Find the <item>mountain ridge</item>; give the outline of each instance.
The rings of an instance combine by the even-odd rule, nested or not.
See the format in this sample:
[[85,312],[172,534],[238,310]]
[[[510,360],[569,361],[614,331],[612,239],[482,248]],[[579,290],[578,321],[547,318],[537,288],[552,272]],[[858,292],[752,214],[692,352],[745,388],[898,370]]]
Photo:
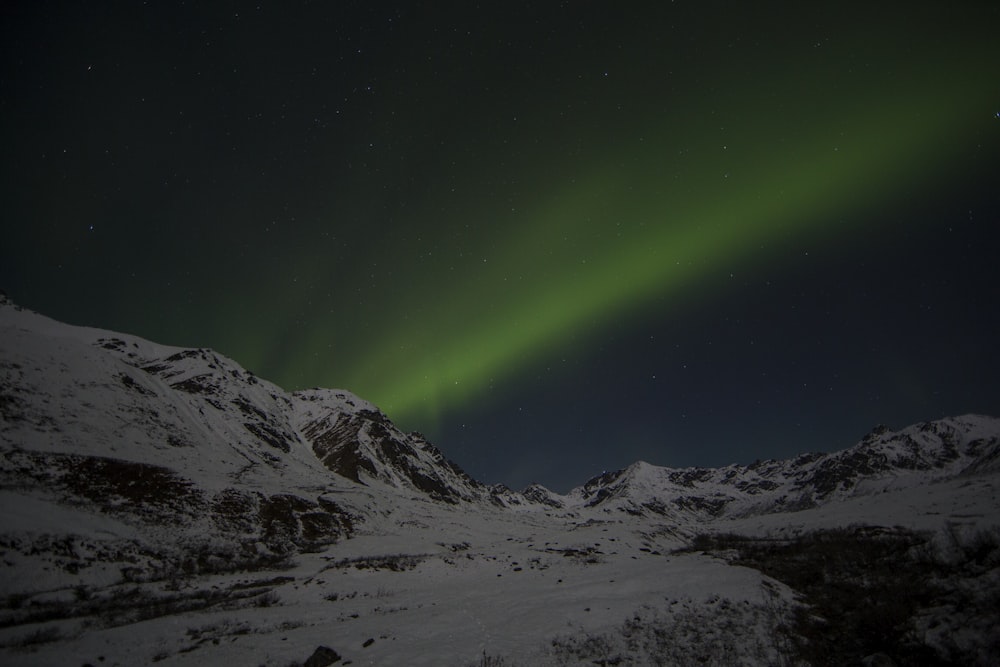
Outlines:
[[727,512],[737,516],[808,508],[853,495],[879,493],[890,487],[898,488],[909,483],[922,483],[958,475],[997,470],[1000,457],[1000,419],[972,414],[916,424],[894,431],[879,425],[856,445],[830,453],[806,453],[790,459],[759,461],[749,465],[733,464],[717,468],[667,468],[639,461],[621,470],[597,476],[568,494],[586,507],[597,507],[618,501],[617,507],[623,511],[667,514],[664,499],[682,510],[695,511],[704,519],[716,518]]
[[[879,426],[854,446],[836,452],[712,468],[665,468],[642,461],[597,476],[562,495],[536,484],[519,491],[475,481],[419,433],[403,433],[373,404],[345,390],[320,389],[286,392],[209,349],[165,346],[125,334],[66,325],[16,306],[0,295],[0,559],[0,658],[6,664],[215,664],[245,661],[287,667],[311,655],[340,656],[360,664],[456,664],[492,664],[491,651],[517,656],[520,664],[651,664],[673,655],[667,664],[728,663],[752,650],[747,664],[776,664],[789,654],[772,639],[789,635],[804,605],[801,592],[744,560],[776,545],[819,550],[826,544],[844,544],[844,553],[897,549],[890,572],[916,566],[948,574],[944,593],[920,589],[928,608],[908,615],[902,637],[927,636],[941,655],[990,655],[991,618],[985,593],[968,604],[953,591],[988,590],[1000,577],[996,498],[1000,485],[1000,420],[975,414],[925,422],[894,431]],[[964,627],[977,627],[955,650],[952,637]],[[851,653],[854,663],[873,652]]]
[[[46,337],[54,351],[90,360],[104,375],[103,382],[91,377],[85,390],[92,398],[111,393],[109,402],[133,407],[123,428],[134,431],[138,421],[147,420],[147,430],[169,431],[154,448],[179,451],[197,442],[202,448],[218,449],[220,442],[229,444],[241,466],[226,473],[231,478],[245,477],[260,466],[282,470],[293,463],[315,468],[315,462],[344,479],[360,485],[375,483],[422,494],[440,502],[488,502],[498,507],[566,510],[615,506],[619,511],[664,513],[668,503],[707,519],[726,512],[775,511],[813,506],[845,492],[864,490],[874,479],[923,472],[930,478],[967,471],[992,471],[1000,467],[999,420],[981,415],[965,415],[912,425],[895,432],[880,424],[855,445],[832,453],[804,453],[792,458],[710,468],[669,468],[638,460],[622,470],[603,473],[561,495],[535,483],[520,491],[476,481],[419,433],[403,433],[373,404],[345,390],[320,388],[287,392],[243,369],[239,364],[208,349],[165,346],[126,334],[63,324],[18,306],[2,295],[0,305],[9,349],[4,390],[0,389],[0,414],[8,423],[34,419],[37,427],[63,418],[53,414],[16,414],[26,395],[42,394],[13,360],[17,348],[28,349]],[[115,438],[108,434],[102,439],[110,450],[93,454],[117,452]],[[141,405],[154,399],[168,405],[160,411]],[[46,449],[37,428],[31,446]],[[151,462],[170,463],[171,457],[153,456]],[[163,410],[175,417],[165,429]],[[110,366],[100,352],[119,362]],[[65,370],[72,364],[65,359],[58,362]],[[213,411],[229,418],[213,419]]]

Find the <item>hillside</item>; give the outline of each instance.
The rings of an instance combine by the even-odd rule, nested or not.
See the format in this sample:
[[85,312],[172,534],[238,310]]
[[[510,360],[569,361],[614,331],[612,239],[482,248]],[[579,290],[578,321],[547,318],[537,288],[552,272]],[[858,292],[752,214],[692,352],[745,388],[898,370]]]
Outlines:
[[[846,657],[984,664],[997,646],[995,598],[1000,590],[1000,420],[975,414],[927,422],[897,430],[881,427],[843,451],[713,469],[670,469],[643,462],[592,479],[562,496],[537,485],[518,491],[477,483],[418,433],[403,433],[375,406],[345,390],[319,389],[288,393],[210,350],[168,347],[119,333],[65,325],[18,307],[4,297],[0,305],[0,554],[3,560],[0,653],[4,664],[300,664],[759,664],[815,662],[836,632],[853,632],[860,640],[838,642]],[[901,599],[895,575],[912,572],[908,588],[921,594],[896,614],[849,609],[814,584],[825,576],[855,587],[855,598]],[[816,614],[854,620],[892,617],[894,625],[881,635],[812,622]],[[827,570],[803,581],[819,559]],[[866,560],[822,556],[865,553]]]

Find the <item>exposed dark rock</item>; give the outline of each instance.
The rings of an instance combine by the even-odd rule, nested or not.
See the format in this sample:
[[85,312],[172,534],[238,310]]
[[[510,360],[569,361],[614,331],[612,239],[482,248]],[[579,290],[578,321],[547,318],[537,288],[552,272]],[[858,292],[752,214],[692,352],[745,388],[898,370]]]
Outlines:
[[552,497],[548,490],[538,485],[533,484],[525,489],[522,493],[525,498],[529,501],[548,506],[558,509],[564,506],[562,502]]
[[43,480],[73,497],[86,499],[104,511],[116,514],[129,514],[170,524],[183,522],[200,513],[205,505],[204,496],[191,482],[172,470],[158,466],[112,458],[35,452],[10,452],[7,459],[20,458],[25,465],[20,470],[26,476]]
[[311,656],[304,662],[304,667],[326,667],[341,660],[341,656],[336,651],[329,647],[321,645],[317,647]]
[[359,473],[363,471],[370,476],[375,476],[376,472],[374,464],[361,453],[360,434],[364,425],[361,414],[355,415],[337,415],[316,420],[302,429],[302,433],[311,443],[314,453],[327,468],[340,475],[355,482],[362,483]]
[[678,508],[691,511],[695,511],[704,513],[714,517],[721,515],[728,503],[731,499],[727,498],[709,497],[707,498],[695,496],[674,497],[673,502]]
[[418,490],[437,500],[452,503],[475,498],[468,490],[485,491],[485,487],[471,478],[455,464],[447,460],[440,451],[417,434],[406,435],[397,430],[383,413],[369,410],[361,410],[353,414],[333,414],[316,419],[302,428],[302,433],[311,444],[314,452],[327,468],[355,482],[363,483],[362,473],[371,478],[393,481],[381,471],[390,470]]
[[270,424],[262,422],[244,422],[244,428],[258,439],[271,447],[286,453],[290,451],[291,447],[290,442],[293,437],[288,433],[282,431],[276,427]]
[[672,472],[669,478],[671,482],[687,487],[694,487],[696,483],[705,481],[710,478],[716,471],[712,469],[698,468],[681,470]]
[[211,374],[200,374],[170,385],[173,389],[193,394],[214,394],[218,389],[216,382]]
[[130,390],[145,396],[154,396],[156,393],[148,389],[140,384],[130,376],[125,374],[123,374],[118,376],[119,380],[123,386]]

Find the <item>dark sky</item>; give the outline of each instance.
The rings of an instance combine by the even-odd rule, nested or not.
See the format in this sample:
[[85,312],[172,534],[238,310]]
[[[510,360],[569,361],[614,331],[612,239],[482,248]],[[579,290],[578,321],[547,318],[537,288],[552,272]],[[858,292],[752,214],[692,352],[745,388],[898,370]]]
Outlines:
[[519,487],[537,480],[560,491],[638,459],[669,466],[710,466],[848,447],[881,421],[894,427],[966,411],[1000,414],[1000,267],[1000,6],[995,2],[444,2],[34,2],[3,3],[0,84],[2,148],[0,284],[16,302],[61,320],[127,332],[168,344],[212,347],[287,389],[321,386],[347,388],[378,404],[406,430],[420,430],[478,479]]

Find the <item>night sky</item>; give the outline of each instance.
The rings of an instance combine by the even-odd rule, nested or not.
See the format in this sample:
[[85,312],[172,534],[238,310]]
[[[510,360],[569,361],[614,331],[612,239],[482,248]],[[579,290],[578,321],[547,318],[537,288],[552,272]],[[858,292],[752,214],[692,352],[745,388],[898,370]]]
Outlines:
[[315,386],[346,388],[379,405],[404,429],[421,431],[476,478],[518,487],[536,480],[560,491],[639,459],[667,466],[711,466],[849,447],[878,422],[895,427],[967,411],[1000,415],[1000,38],[1000,4],[993,2],[425,2],[33,2],[3,3],[0,84],[2,148],[0,286],[19,304],[61,320],[127,332],[168,344],[213,348],[289,390]]

